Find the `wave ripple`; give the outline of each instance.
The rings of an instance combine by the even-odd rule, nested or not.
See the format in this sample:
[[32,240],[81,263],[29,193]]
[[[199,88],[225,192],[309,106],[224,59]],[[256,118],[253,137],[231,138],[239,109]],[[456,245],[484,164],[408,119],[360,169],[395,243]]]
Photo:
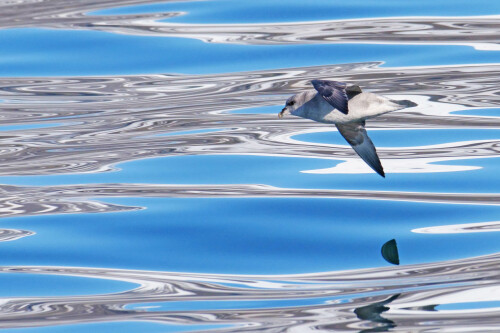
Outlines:
[[179,11],[144,14],[116,15],[105,15],[93,16],[86,13],[109,7],[116,7],[150,3],[148,0],[93,1],[55,0],[46,0],[36,1],[25,0],[5,3],[2,7],[3,15],[0,16],[0,26],[7,28],[22,27],[42,27],[62,29],[95,30],[126,34],[194,38],[208,42],[262,45],[285,44],[336,43],[369,43],[469,45],[481,50],[499,50],[500,39],[497,33],[500,27],[498,15],[484,16],[442,17],[391,17],[304,22],[251,24],[180,24],[158,21],[185,14]]
[[[196,154],[230,154],[267,155],[332,159],[357,160],[350,147],[300,142],[291,139],[292,136],[317,130],[319,124],[293,119],[279,121],[274,114],[237,114],[230,111],[245,108],[254,108],[275,105],[277,111],[286,96],[306,88],[310,79],[317,77],[328,77],[355,83],[379,93],[418,101],[419,107],[378,117],[369,123],[371,128],[388,129],[405,128],[409,129],[458,128],[500,128],[500,121],[498,117],[456,115],[451,112],[471,108],[497,107],[500,94],[497,83],[500,70],[498,65],[475,66],[451,66],[420,68],[379,68],[376,63],[353,64],[209,75],[155,75],[55,78],[0,78],[0,94],[3,123],[7,127],[22,124],[48,124],[51,128],[37,128],[4,132],[0,149],[0,175],[42,175],[64,173],[97,172],[112,170],[110,165],[125,161],[148,157],[189,155]],[[394,160],[396,172],[413,172],[417,169],[433,168],[428,163],[451,160],[492,157],[498,154],[498,140],[456,142],[426,147],[407,147],[403,150],[379,148],[379,156],[390,164]],[[405,166],[410,158],[419,168],[407,170],[397,165],[401,160]],[[214,128],[221,130],[202,134],[196,131]],[[179,136],[164,136],[185,131],[195,132]]]
[[474,321],[462,311],[438,310],[439,305],[453,304],[464,300],[464,294],[474,295],[473,302],[488,301],[495,297],[491,294],[499,283],[498,254],[467,259],[409,266],[294,275],[260,276],[228,275],[65,267],[0,267],[1,272],[8,273],[66,275],[90,278],[117,280],[139,284],[137,288],[120,293],[99,295],[63,297],[25,297],[18,299],[5,299],[0,303],[1,328],[35,327],[109,321],[156,321],[173,325],[219,324],[230,325],[214,332],[265,332],[286,331],[315,332],[319,330],[348,332],[395,329],[399,331],[425,332],[442,327],[487,331],[496,327],[499,308],[487,308],[474,311]]

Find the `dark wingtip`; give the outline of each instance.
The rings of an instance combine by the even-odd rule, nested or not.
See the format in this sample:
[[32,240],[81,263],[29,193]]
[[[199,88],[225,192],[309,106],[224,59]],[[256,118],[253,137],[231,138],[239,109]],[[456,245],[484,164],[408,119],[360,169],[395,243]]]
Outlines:
[[384,178],[385,178],[385,173],[383,168],[380,162],[379,160],[378,163],[374,164],[375,165],[369,164],[375,172]]
[[385,178],[385,173],[383,169],[379,171],[377,171],[378,174],[384,178]]

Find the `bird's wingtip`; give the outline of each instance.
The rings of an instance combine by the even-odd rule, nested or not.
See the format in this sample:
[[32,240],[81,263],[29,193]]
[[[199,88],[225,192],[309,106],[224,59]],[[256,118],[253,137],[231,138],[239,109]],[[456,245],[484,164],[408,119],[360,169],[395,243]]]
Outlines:
[[386,177],[385,174],[384,170],[382,168],[380,169],[375,170],[378,174],[384,178]]

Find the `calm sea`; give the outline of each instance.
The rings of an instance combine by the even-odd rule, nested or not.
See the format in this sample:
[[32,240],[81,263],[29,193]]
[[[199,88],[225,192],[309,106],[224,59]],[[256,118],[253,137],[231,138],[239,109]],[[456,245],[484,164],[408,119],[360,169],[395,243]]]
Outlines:
[[[500,150],[500,2],[488,0],[352,1],[247,0],[167,1],[158,3],[144,0],[2,0],[0,8],[0,327],[13,332],[222,332],[484,332],[500,330]],[[380,116],[366,123],[387,175],[385,179],[372,172],[332,126],[290,116],[280,120],[277,115],[290,95],[311,87],[311,79],[330,79],[359,85],[364,90],[418,103],[417,107]],[[390,264],[381,254],[382,245],[395,238],[401,265]]]

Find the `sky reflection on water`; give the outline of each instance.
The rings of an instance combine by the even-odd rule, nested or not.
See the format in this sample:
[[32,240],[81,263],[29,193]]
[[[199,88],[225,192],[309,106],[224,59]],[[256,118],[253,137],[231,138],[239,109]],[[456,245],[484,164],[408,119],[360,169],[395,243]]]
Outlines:
[[495,206],[451,205],[428,203],[395,203],[390,201],[325,199],[273,199],[269,198],[203,199],[117,198],[103,200],[115,204],[147,208],[138,211],[108,214],[83,214],[4,219],[3,227],[37,230],[37,235],[18,241],[25,251],[22,257],[17,256],[18,244],[11,242],[3,244],[1,252],[5,265],[30,265],[129,268],[163,271],[202,272],[248,274],[271,274],[331,271],[387,265],[380,255],[380,247],[391,238],[397,238],[402,264],[413,264],[454,259],[493,253],[497,247],[498,233],[450,234],[415,234],[410,230],[443,224],[491,221],[497,219],[500,210]]
[[197,1],[156,3],[105,9],[88,13],[88,15],[122,15],[169,12],[184,12],[184,15],[170,18],[166,20],[187,23],[257,23],[280,22],[315,21],[339,19],[409,16],[450,16],[471,15],[490,15],[499,8],[489,0],[480,0],[473,3],[465,0],[443,1],[422,0],[417,3],[407,2],[396,2],[389,0],[378,1],[376,5],[362,0],[357,0],[346,2],[334,2],[327,0],[314,1],[306,4],[300,0],[254,0],[250,2],[221,0],[214,0],[210,1]]
[[499,58],[499,51],[479,52],[467,46],[354,44],[318,45],[280,45],[269,48],[258,45],[231,45],[207,44],[197,40],[171,37],[134,36],[93,31],[77,31],[25,28],[4,30],[0,36],[0,42],[3,46],[0,53],[3,60],[0,66],[0,76],[34,77],[39,76],[143,74],[154,73],[178,73],[193,74],[222,73],[292,67],[384,60],[384,66],[406,66],[445,65],[479,63],[495,63]]

